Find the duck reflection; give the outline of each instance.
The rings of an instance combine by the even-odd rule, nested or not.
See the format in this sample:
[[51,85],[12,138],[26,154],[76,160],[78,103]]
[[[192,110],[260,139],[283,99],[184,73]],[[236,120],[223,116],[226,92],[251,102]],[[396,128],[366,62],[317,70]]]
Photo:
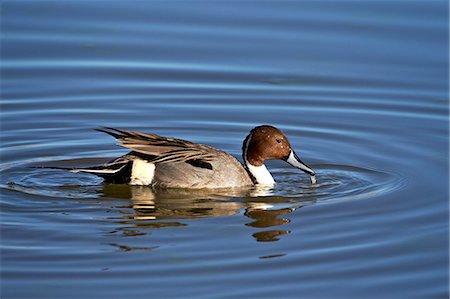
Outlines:
[[[289,223],[291,219],[285,218],[278,218],[278,216],[284,215],[293,211],[293,209],[289,208],[284,208],[276,210],[256,209],[247,209],[244,215],[256,221],[254,221],[247,224],[249,226],[257,228],[266,228],[283,225]],[[253,236],[257,241],[262,242],[271,242],[279,240],[278,236],[285,235],[291,232],[288,230],[268,230],[264,231],[261,231],[253,234]]]
[[[271,242],[279,240],[280,236],[290,233],[290,230],[279,230],[267,229],[277,226],[283,226],[291,221],[285,216],[296,209],[285,205],[294,205],[294,199],[286,197],[274,196],[272,188],[262,187],[247,189],[205,190],[192,190],[174,189],[158,190],[145,186],[136,186],[113,184],[104,184],[103,189],[99,191],[101,197],[114,199],[121,198],[131,200],[130,204],[114,208],[122,215],[118,220],[121,226],[113,233],[119,233],[124,236],[141,235],[146,233],[140,230],[151,228],[155,229],[170,226],[185,226],[181,219],[188,219],[206,217],[215,217],[236,215],[244,211],[244,215],[252,220],[245,225],[258,229],[264,229],[251,234],[257,242]],[[285,207],[277,209],[275,208],[283,202]],[[297,206],[299,201],[295,200]]]

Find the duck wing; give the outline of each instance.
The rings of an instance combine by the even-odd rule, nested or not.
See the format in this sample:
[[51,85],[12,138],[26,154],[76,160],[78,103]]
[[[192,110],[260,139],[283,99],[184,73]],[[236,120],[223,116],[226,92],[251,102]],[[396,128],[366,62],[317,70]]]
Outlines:
[[96,130],[109,134],[114,137],[119,143],[122,146],[130,149],[134,152],[143,155],[149,162],[156,163],[165,163],[184,162],[198,164],[209,164],[208,161],[210,161],[217,157],[207,146],[180,139],[158,136],[160,135],[129,131],[108,127],[104,127]]

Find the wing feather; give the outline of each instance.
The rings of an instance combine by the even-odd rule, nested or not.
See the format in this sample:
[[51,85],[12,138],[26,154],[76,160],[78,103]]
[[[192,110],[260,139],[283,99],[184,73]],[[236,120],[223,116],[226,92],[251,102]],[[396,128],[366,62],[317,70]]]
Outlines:
[[157,163],[189,162],[194,160],[206,162],[213,160],[216,156],[206,146],[180,139],[158,136],[160,135],[129,131],[108,127],[104,127],[97,130],[108,134],[116,138],[120,145],[146,156],[150,162]]

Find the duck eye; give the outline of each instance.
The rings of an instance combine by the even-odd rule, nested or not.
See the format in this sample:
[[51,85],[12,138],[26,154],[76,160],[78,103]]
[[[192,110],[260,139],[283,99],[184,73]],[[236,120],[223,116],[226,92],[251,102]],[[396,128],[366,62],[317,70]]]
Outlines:
[[281,143],[283,141],[280,139],[276,139],[277,143]]

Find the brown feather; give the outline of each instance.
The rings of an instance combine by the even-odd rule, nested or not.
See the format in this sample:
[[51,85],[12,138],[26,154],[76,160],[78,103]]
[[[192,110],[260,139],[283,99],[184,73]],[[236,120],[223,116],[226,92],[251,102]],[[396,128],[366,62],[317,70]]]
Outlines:
[[107,127],[103,127],[103,128],[97,130],[106,133],[117,139],[122,146],[144,155],[148,156],[150,162],[157,163],[189,162],[190,161],[195,160],[207,162],[215,158],[216,156],[210,152],[206,146],[180,139],[164,137],[154,134],[142,133]]

